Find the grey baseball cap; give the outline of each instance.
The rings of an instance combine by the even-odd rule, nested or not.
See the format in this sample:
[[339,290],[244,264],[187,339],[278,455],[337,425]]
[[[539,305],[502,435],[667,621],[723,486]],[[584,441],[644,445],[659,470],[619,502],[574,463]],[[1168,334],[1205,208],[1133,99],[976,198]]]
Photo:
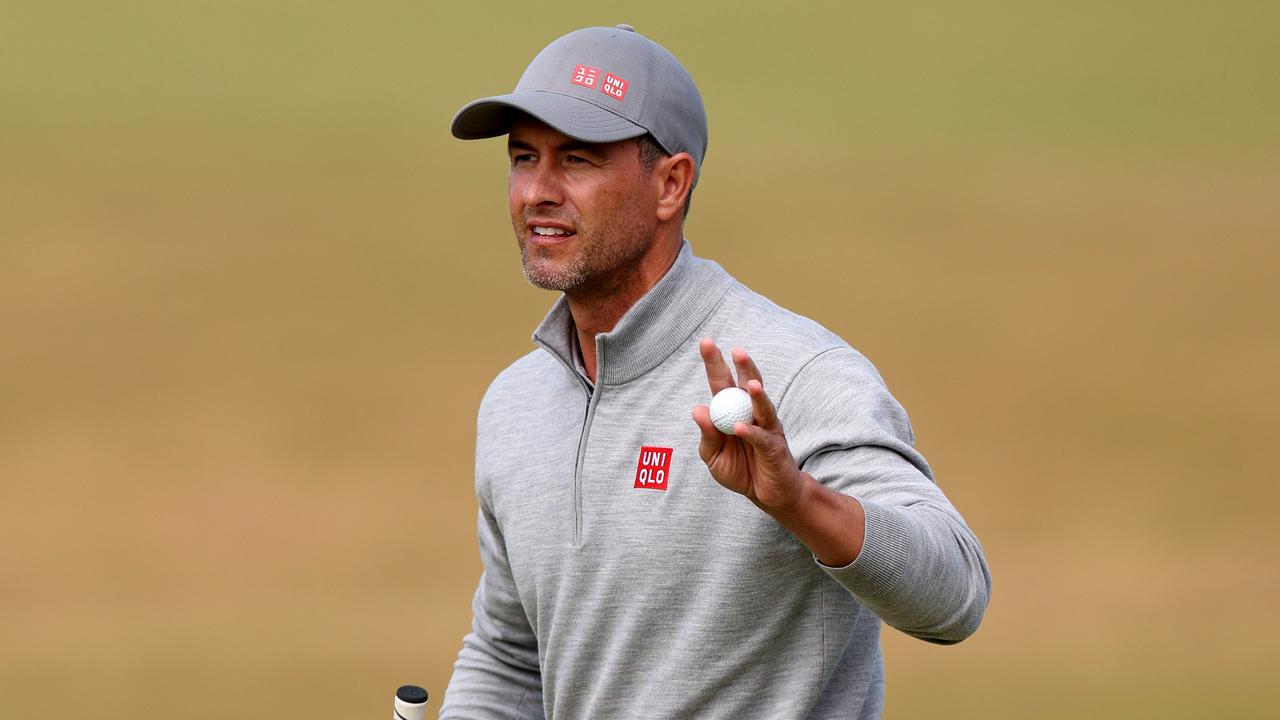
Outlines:
[[706,114],[700,95],[690,74],[668,50],[624,24],[613,28],[597,27],[576,30],[552,42],[531,61],[512,93],[475,100],[461,108],[451,122],[452,135],[464,141],[506,135],[516,110],[529,115],[568,136],[584,142],[607,143],[649,134],[669,155],[687,151],[695,161],[695,183],[705,155],[708,135]]

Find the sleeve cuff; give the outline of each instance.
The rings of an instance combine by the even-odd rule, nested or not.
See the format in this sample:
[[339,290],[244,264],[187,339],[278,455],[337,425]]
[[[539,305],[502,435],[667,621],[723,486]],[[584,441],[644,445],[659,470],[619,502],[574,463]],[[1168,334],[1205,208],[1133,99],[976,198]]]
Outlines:
[[865,515],[865,528],[863,545],[857,557],[848,565],[841,567],[833,567],[822,564],[815,556],[814,561],[828,574],[860,598],[874,598],[882,596],[893,590],[905,573],[911,537],[906,521],[894,510],[869,502],[859,500]]

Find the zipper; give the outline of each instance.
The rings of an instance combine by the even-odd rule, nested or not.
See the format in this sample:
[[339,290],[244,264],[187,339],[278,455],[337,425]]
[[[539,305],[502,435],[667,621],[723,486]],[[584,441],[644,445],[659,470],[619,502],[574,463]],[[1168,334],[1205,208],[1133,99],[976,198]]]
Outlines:
[[[572,492],[573,514],[573,534],[571,548],[580,548],[582,544],[582,476],[588,437],[594,414],[601,391],[599,382],[592,384],[578,372],[577,368],[539,339],[534,338],[575,377],[580,381],[582,388],[587,395],[587,405],[579,439],[575,461]],[[597,378],[602,364],[603,349],[597,345]]]
[[596,347],[596,383],[590,383],[579,375],[585,388],[589,388],[590,394],[587,411],[579,441],[577,459],[575,463],[574,482],[574,536],[572,548],[581,548],[583,541],[583,472],[586,451],[590,430],[602,391],[602,384],[600,380],[605,362],[605,352],[602,344],[597,338]]
[[[583,470],[588,439],[600,393],[600,384],[596,383],[589,395],[586,414],[580,435],[574,472],[573,490],[574,498],[574,531],[572,547],[576,549],[582,547],[583,505]],[[584,381],[584,387],[588,384]]]

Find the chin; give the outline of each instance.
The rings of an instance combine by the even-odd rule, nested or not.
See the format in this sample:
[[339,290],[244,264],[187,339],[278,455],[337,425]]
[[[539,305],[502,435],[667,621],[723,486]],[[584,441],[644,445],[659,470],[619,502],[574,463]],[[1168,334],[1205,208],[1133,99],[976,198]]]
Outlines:
[[551,263],[534,260],[524,262],[523,269],[524,277],[533,285],[546,290],[565,291],[570,290],[578,286],[581,282],[580,273],[575,272],[573,268],[557,266]]

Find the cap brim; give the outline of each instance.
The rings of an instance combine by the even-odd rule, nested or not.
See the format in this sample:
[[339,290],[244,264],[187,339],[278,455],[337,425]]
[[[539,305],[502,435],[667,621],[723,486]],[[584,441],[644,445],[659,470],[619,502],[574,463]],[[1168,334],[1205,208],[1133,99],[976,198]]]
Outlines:
[[451,132],[457,139],[470,140],[494,137],[508,133],[516,111],[525,113],[546,124],[565,135],[584,142],[599,143],[612,142],[641,136],[647,133],[646,129],[620,116],[575,96],[553,91],[527,90],[514,93],[475,100],[461,108],[451,122]]

